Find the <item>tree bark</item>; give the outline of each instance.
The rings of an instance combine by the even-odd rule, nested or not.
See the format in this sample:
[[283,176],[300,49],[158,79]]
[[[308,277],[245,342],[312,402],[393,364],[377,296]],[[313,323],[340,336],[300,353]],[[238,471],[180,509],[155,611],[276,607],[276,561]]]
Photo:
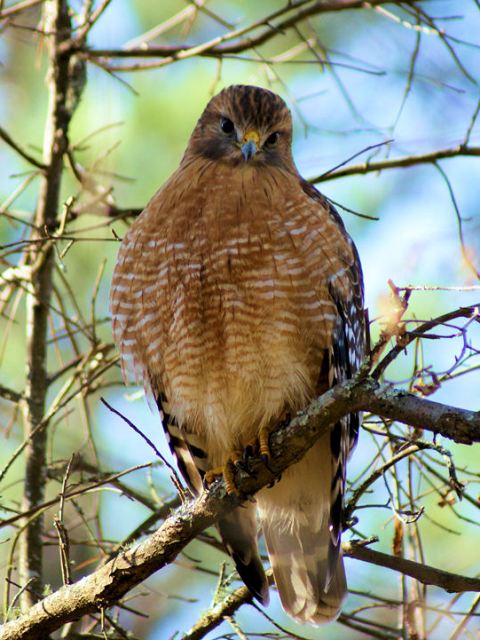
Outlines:
[[[58,53],[60,44],[71,37],[71,25],[67,0],[48,0],[44,6],[44,20],[48,43],[48,63],[47,81],[49,92],[49,101],[44,141],[43,163],[44,167],[40,183],[39,195],[32,236],[32,248],[29,255],[30,277],[26,299],[27,361],[25,396],[23,407],[25,435],[30,439],[25,452],[26,460],[25,481],[22,510],[27,512],[39,506],[44,500],[46,476],[46,451],[47,431],[44,423],[45,401],[48,388],[47,371],[47,323],[51,296],[54,259],[54,247],[48,236],[56,231],[59,219],[60,192],[63,168],[63,158],[68,146],[68,129],[72,113],[70,56]],[[24,590],[21,597],[22,610],[27,611],[41,596],[43,587],[42,546],[43,519],[40,515],[23,521],[24,530],[20,539],[19,568],[20,582]]]

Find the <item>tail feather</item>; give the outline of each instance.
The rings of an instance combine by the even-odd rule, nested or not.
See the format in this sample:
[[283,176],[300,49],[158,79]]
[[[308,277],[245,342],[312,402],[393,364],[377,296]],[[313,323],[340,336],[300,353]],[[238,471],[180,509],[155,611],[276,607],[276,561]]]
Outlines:
[[264,523],[264,534],[276,584],[283,607],[288,614],[300,623],[320,624],[330,621],[338,616],[346,593],[346,582],[342,556],[338,554],[335,568],[332,575],[329,558],[330,535],[328,530],[317,532],[305,526],[293,527],[297,530],[279,528],[277,522]]
[[325,435],[315,444],[301,461],[289,468],[284,474],[280,482],[270,489],[262,490],[257,497],[268,553],[279,595],[284,609],[292,617],[302,623],[319,624],[328,622],[338,617],[346,592],[346,582],[340,543],[340,522],[343,484],[338,479],[332,456],[329,436]]
[[268,581],[258,552],[257,539],[256,513],[254,505],[248,505],[234,510],[218,522],[218,527],[225,546],[235,563],[238,573],[255,598],[262,604],[267,605],[269,600],[269,590]]

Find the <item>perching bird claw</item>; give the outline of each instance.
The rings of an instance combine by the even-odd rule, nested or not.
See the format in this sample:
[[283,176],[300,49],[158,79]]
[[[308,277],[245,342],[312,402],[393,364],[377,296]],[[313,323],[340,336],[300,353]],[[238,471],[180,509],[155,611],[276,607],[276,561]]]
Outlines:
[[271,431],[271,427],[262,427],[257,438],[247,443],[243,451],[243,457],[242,464],[238,465],[250,476],[255,478],[257,474],[251,468],[252,459],[259,455],[263,464],[270,473],[274,474],[274,472],[269,465],[271,454],[269,443],[269,439]]
[[228,458],[226,462],[223,466],[219,466],[206,472],[204,478],[204,483],[207,488],[214,482],[216,478],[223,476],[226,486],[226,490],[229,495],[240,495],[236,485],[234,476],[235,468],[240,460],[239,456],[239,452],[235,451]]
[[259,448],[260,454],[265,464],[268,469],[268,464],[267,464],[271,457],[271,453],[270,448],[269,441],[271,429],[268,427],[263,427],[260,429],[258,441],[259,443]]

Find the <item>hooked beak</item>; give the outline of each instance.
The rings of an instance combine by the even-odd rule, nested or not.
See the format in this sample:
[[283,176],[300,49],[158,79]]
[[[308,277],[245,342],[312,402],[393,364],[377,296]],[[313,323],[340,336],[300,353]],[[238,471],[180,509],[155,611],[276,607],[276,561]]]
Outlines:
[[241,145],[241,151],[245,161],[249,161],[256,153],[259,145],[260,137],[257,131],[251,130],[247,131],[243,137]]

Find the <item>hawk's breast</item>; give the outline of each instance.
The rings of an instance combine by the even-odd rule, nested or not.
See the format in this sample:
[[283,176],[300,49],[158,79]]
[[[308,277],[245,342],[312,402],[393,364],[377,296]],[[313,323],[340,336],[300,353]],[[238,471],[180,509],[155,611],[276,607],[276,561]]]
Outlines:
[[288,193],[280,192],[274,172],[264,173],[236,170],[229,176],[215,176],[207,193],[202,181],[193,186],[188,203],[176,203],[169,216],[163,208],[168,207],[168,183],[148,207],[157,211],[157,224],[142,232],[142,220],[133,239],[145,260],[135,284],[139,302],[136,318],[132,323],[136,331],[133,358],[142,361],[155,385],[165,390],[172,411],[179,423],[224,439],[223,446],[244,442],[254,436],[259,427],[280,416],[284,409],[299,409],[314,392],[324,350],[330,346],[336,311],[328,292],[327,273],[345,270],[347,258],[338,249],[329,216],[291,178]]

